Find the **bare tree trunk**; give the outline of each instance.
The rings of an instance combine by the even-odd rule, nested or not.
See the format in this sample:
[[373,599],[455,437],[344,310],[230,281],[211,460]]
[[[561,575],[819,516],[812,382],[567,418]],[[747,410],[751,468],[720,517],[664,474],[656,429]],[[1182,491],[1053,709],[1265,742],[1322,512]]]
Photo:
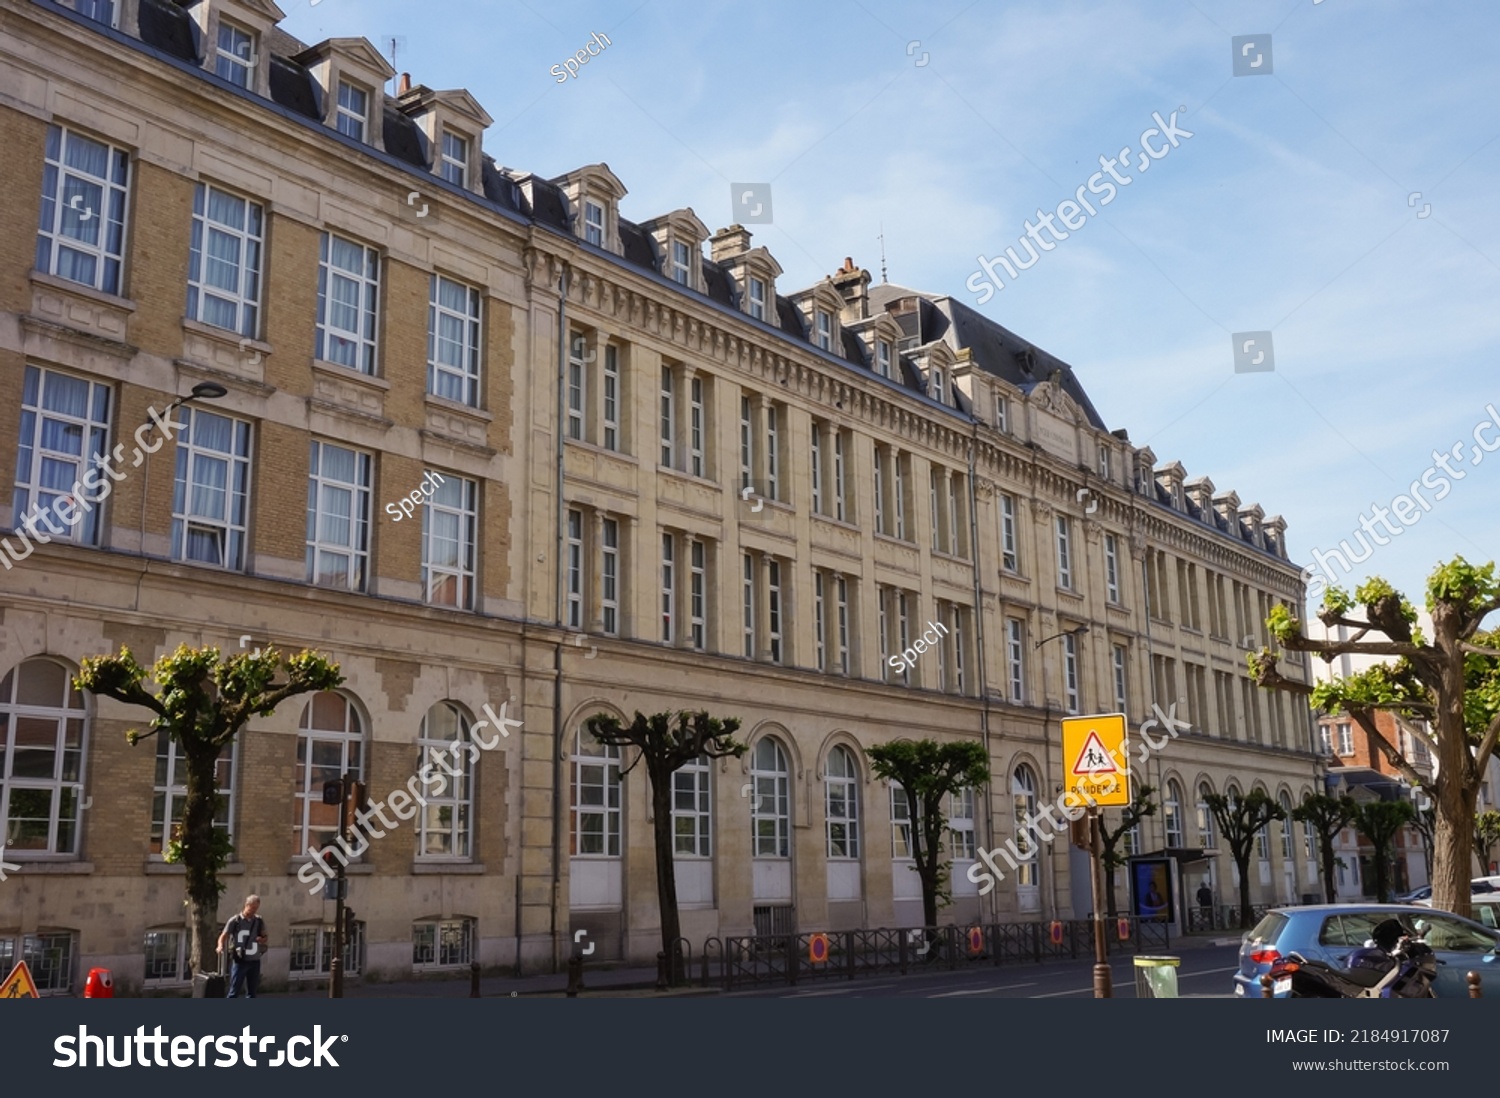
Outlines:
[[1331,904],[1336,902],[1336,860],[1333,847],[1332,834],[1325,830],[1321,830],[1319,834],[1319,842],[1320,856],[1324,881],[1324,889],[1326,902]]
[[218,906],[220,891],[215,860],[214,819],[217,807],[216,779],[217,749],[208,745],[179,741],[188,767],[181,836],[189,927],[189,965],[194,974],[218,970],[215,948],[219,929]]
[[1240,925],[1242,929],[1249,929],[1253,924],[1248,868],[1250,860],[1250,852],[1247,847],[1242,858],[1238,850],[1232,851],[1238,871],[1239,881],[1240,916]]
[[672,771],[664,769],[660,774],[654,766],[651,771],[654,836],[657,868],[657,886],[660,915],[662,950],[666,954],[672,984],[677,984],[683,978],[673,945],[681,935],[680,920],[675,882],[675,850],[672,815]]

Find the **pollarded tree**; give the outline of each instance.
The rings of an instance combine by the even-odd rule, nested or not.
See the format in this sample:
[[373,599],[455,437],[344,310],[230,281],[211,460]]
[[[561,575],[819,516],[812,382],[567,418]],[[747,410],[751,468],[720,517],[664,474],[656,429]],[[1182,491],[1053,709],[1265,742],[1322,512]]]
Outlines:
[[949,862],[947,858],[949,825],[945,807],[951,794],[987,783],[990,778],[987,756],[983,745],[970,739],[940,743],[930,738],[916,741],[900,740],[865,748],[874,776],[901,784],[907,802],[911,841],[911,852],[922,887],[924,926],[936,927],[939,897],[946,894]]
[[1317,834],[1320,866],[1322,873],[1326,901],[1333,904],[1336,900],[1336,862],[1333,843],[1339,833],[1353,822],[1358,812],[1358,804],[1346,794],[1336,798],[1325,794],[1312,794],[1291,812],[1292,818],[1313,829]]
[[742,722],[737,718],[717,719],[705,712],[663,712],[647,716],[637,711],[628,727],[612,714],[601,713],[587,719],[583,726],[599,743],[616,747],[634,746],[641,752],[630,768],[644,759],[650,780],[662,944],[662,950],[668,959],[674,984],[682,978],[673,944],[681,935],[675,876],[675,851],[673,814],[673,774],[693,760],[741,756],[747,748],[732,738]]
[[1369,801],[1359,806],[1354,822],[1356,829],[1370,841],[1373,851],[1372,857],[1376,876],[1375,887],[1377,903],[1390,902],[1390,874],[1395,838],[1402,827],[1414,820],[1416,811],[1408,800],[1393,801]]
[[[1408,783],[1426,792],[1435,805],[1433,904],[1464,916],[1471,912],[1469,884],[1475,811],[1481,778],[1500,738],[1500,633],[1480,630],[1485,618],[1500,607],[1500,587],[1493,562],[1479,567],[1457,557],[1434,570],[1427,580],[1426,605],[1435,635],[1429,643],[1416,625],[1416,609],[1383,578],[1370,578],[1351,595],[1337,586],[1327,588],[1317,617],[1331,631],[1327,638],[1306,637],[1302,623],[1284,606],[1276,607],[1266,622],[1274,639],[1284,650],[1315,653],[1327,662],[1346,654],[1386,657],[1389,661],[1347,677],[1336,677],[1315,687],[1284,678],[1276,668],[1280,654],[1267,648],[1248,657],[1252,675],[1261,685],[1310,694],[1312,705],[1331,714],[1349,713]],[[1436,772],[1430,777],[1417,769],[1376,723],[1377,713],[1386,712],[1414,742],[1427,743],[1436,759]],[[1331,635],[1338,625],[1353,631],[1346,641]]]
[[1150,784],[1140,784],[1133,790],[1131,804],[1121,809],[1117,826],[1111,829],[1101,821],[1100,832],[1103,849],[1102,859],[1105,876],[1105,892],[1108,917],[1115,918],[1117,911],[1114,882],[1116,869],[1126,864],[1127,857],[1117,852],[1117,845],[1141,820],[1156,815],[1158,806],[1152,795],[1157,791]]
[[74,682],[77,688],[150,710],[154,715],[149,732],[128,731],[126,740],[133,746],[144,738],[165,733],[177,746],[187,770],[180,835],[166,850],[166,860],[183,863],[190,935],[190,966],[194,973],[208,972],[218,933],[217,905],[224,886],[218,878],[233,848],[223,831],[214,825],[220,799],[216,787],[216,766],[221,754],[253,716],[268,716],[284,701],[296,695],[336,688],[344,681],[337,664],[309,650],[284,659],[275,648],[223,658],[218,647],[191,648],[181,644],[172,654],[161,656],[149,670],[149,679],[161,688],[154,693],[144,685],[148,673],[124,646],[118,655],[86,658]]
[[1259,788],[1244,796],[1212,794],[1205,795],[1205,802],[1214,816],[1220,831],[1229,847],[1238,871],[1241,927],[1248,929],[1253,923],[1253,911],[1250,899],[1249,868],[1251,853],[1257,837],[1274,820],[1285,820],[1286,812],[1277,801]]
[[1481,866],[1481,875],[1488,875],[1492,872],[1493,858],[1493,851],[1496,845],[1500,843],[1500,812],[1492,809],[1476,815],[1474,831],[1475,851]]

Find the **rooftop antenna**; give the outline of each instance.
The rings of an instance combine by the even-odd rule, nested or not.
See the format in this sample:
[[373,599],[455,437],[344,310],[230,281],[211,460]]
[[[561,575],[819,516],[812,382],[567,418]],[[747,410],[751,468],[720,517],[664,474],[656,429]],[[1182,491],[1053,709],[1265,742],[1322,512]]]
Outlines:
[[393,69],[398,69],[397,60],[398,52],[398,48],[405,48],[407,41],[405,36],[387,35],[382,38],[383,44],[387,44],[389,48],[390,59]]
[[881,267],[882,283],[888,283],[883,228],[883,221],[880,225],[881,230],[878,238],[881,248]]

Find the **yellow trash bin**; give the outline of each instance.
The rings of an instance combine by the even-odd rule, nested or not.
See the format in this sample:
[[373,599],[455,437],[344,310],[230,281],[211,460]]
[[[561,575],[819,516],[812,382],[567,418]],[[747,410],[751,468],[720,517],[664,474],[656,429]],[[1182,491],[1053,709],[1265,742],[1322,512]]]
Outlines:
[[1181,962],[1179,957],[1159,956],[1136,956],[1134,960],[1136,998],[1177,998],[1178,994],[1177,968]]

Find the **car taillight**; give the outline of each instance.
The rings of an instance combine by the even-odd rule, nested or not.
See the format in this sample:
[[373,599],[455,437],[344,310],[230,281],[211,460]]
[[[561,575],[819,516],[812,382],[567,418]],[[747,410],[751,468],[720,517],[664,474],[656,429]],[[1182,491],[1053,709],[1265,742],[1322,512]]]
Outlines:
[[1254,949],[1249,955],[1249,959],[1256,964],[1270,964],[1275,962],[1280,959],[1281,955],[1276,949],[1267,947]]

